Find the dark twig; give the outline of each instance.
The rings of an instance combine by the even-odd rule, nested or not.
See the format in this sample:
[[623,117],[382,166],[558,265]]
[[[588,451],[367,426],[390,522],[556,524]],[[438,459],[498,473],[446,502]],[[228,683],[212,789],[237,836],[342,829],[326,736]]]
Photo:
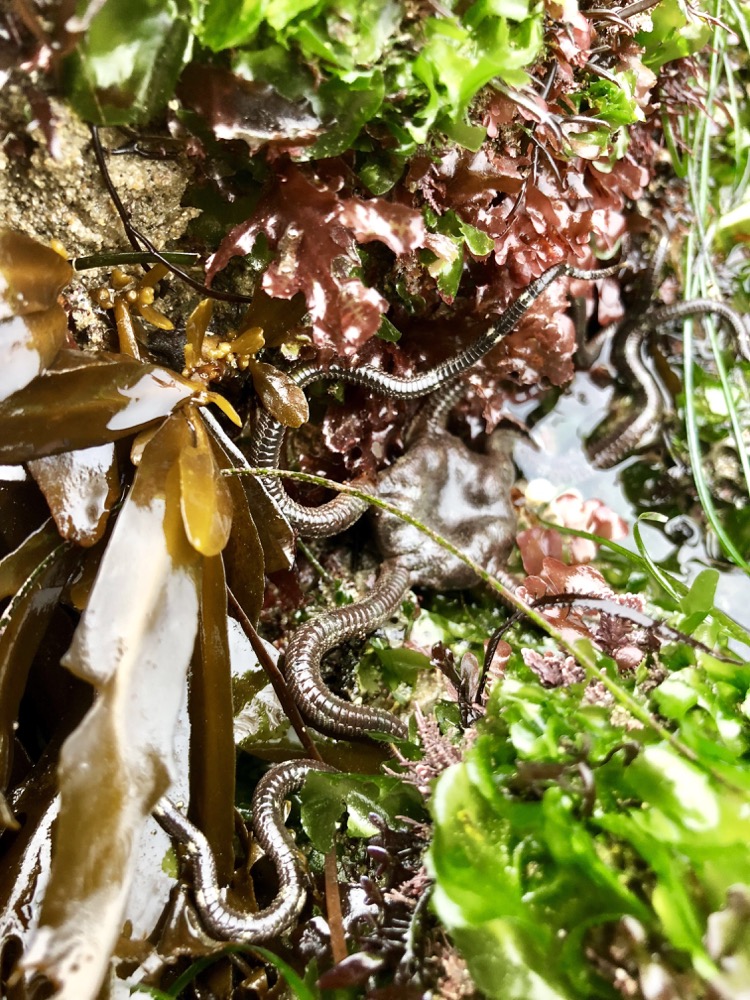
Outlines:
[[523,618],[523,613],[518,610],[512,613],[508,619],[491,634],[485,652],[484,663],[484,667],[480,681],[478,692],[478,697],[481,697],[486,682],[487,672],[500,642],[510,627]]
[[49,39],[36,13],[30,9],[25,0],[12,0],[11,7],[14,13],[26,28],[34,37],[36,41],[42,45],[49,45]]
[[[742,661],[721,655],[696,639],[668,625],[642,613],[609,600],[595,598],[577,594],[558,594],[543,597],[534,602],[532,606],[539,609],[552,606],[578,607],[583,610],[592,610],[628,621],[671,640],[684,643],[711,656],[718,661],[736,665]],[[485,651],[484,668],[480,682],[480,693],[484,686],[488,669],[500,642],[512,625],[523,618],[522,612],[517,611],[491,634]]]
[[585,16],[593,20],[609,20],[619,24],[623,22],[627,19],[657,6],[660,0],[637,0],[635,2],[619,9],[610,10],[602,8],[592,8],[581,11]]
[[234,303],[252,303],[255,297],[234,293],[217,291],[196,280],[181,268],[170,262],[169,258],[161,253],[149,239],[132,224],[129,213],[122,202],[111,179],[107,165],[97,125],[89,124],[95,156],[105,184],[124,227],[128,240],[135,250],[140,253],[145,249],[161,263],[190,287],[207,297]]
[[640,13],[642,13],[656,6],[661,0],[639,0],[621,9],[617,12],[621,18],[626,19]]
[[135,251],[140,253],[144,248],[141,244],[140,236],[130,222],[130,214],[122,202],[109,173],[99,132],[99,127],[91,123],[89,126],[91,134],[94,153],[103,180],[124,227],[127,239]]
[[[500,238],[507,234],[513,220],[525,198],[529,182],[536,183],[538,164],[539,151],[543,148],[538,141],[534,140],[530,166],[529,170],[523,179],[520,188],[509,213],[506,219],[506,226]],[[546,101],[551,91],[557,72],[557,65],[555,61],[551,66],[544,81],[540,97]],[[526,132],[527,139],[534,139],[533,133],[536,126],[535,121]],[[503,91],[509,98],[513,100],[513,93],[509,91]]]

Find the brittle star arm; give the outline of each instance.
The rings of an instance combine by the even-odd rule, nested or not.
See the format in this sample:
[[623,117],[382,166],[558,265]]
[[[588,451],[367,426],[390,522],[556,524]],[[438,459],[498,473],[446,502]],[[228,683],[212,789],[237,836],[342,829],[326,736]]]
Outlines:
[[[562,276],[593,280],[609,276],[617,271],[620,265],[598,270],[581,270],[565,264],[559,264],[550,268],[528,286],[477,341],[454,357],[416,376],[406,377],[390,374],[368,366],[352,369],[336,363],[323,367],[312,364],[302,365],[288,374],[301,389],[319,381],[342,381],[362,386],[388,398],[413,399],[431,394],[459,377],[475,364],[511,330],[539,296],[553,281]],[[340,533],[360,518],[368,506],[357,498],[341,495],[315,509],[298,503],[288,496],[281,481],[268,479],[266,489],[292,525],[305,537],[328,537]],[[267,412],[260,410],[250,443],[250,462],[257,467],[278,469],[285,427]]]
[[745,359],[750,360],[750,337],[741,316],[723,301],[709,299],[694,299],[675,303],[645,312],[628,331],[622,345],[620,363],[634,396],[634,403],[626,417],[604,436],[594,438],[587,443],[587,454],[594,465],[600,468],[608,468],[616,464],[654,432],[662,418],[663,404],[661,393],[652,373],[641,357],[641,351],[646,334],[677,319],[703,315],[716,316],[727,323],[733,331],[738,349]]
[[391,713],[376,707],[354,705],[334,695],[323,682],[320,668],[323,657],[331,649],[350,639],[363,637],[387,621],[399,608],[410,585],[410,571],[397,559],[383,562],[372,591],[360,601],[319,614],[295,630],[288,642],[286,654],[286,677],[292,695],[306,721],[320,732],[341,738],[360,739],[370,732],[384,733],[404,740],[408,735],[408,726]]
[[272,767],[261,779],[254,794],[252,824],[255,837],[276,868],[279,886],[277,895],[269,906],[257,912],[241,911],[227,902],[226,891],[219,885],[214,855],[207,838],[168,797],[162,798],[154,810],[154,816],[167,833],[181,843],[185,849],[192,871],[195,894],[195,904],[206,930],[218,940],[258,943],[275,937],[292,927],[305,902],[306,888],[298,857],[298,849],[284,824],[283,803],[290,793],[300,788],[311,770],[332,771],[336,769],[316,761],[299,759]]

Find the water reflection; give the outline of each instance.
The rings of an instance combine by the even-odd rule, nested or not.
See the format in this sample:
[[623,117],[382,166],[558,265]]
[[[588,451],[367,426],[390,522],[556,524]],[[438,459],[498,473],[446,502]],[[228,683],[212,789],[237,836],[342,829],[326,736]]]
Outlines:
[[[533,426],[531,443],[520,439],[513,455],[522,476],[528,480],[546,478],[561,492],[571,487],[579,490],[584,499],[600,499],[632,525],[641,513],[656,510],[673,514],[665,524],[642,522],[641,531],[644,542],[652,558],[689,582],[707,566],[720,572],[716,605],[745,627],[750,629],[750,578],[741,570],[720,559],[712,538],[705,535],[704,526],[687,513],[678,512],[684,498],[677,497],[680,487],[664,473],[650,476],[645,462],[633,455],[612,469],[597,469],[587,459],[582,442],[607,414],[612,388],[598,386],[588,372],[579,372],[551,410],[534,423],[535,402],[516,408],[513,413]],[[644,479],[639,498],[631,499],[626,489],[626,480],[635,481]],[[636,552],[632,532],[621,544]]]

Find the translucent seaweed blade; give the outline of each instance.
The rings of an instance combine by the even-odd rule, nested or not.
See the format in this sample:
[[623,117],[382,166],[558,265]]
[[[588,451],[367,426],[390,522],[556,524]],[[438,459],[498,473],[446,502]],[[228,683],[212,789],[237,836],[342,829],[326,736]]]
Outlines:
[[184,698],[187,671],[197,627],[201,558],[186,538],[180,511],[178,457],[191,438],[184,416],[179,414],[167,421],[146,447],[131,492],[121,510],[87,606],[65,659],[68,669],[94,685],[98,693],[93,706],[61,748],[59,775],[61,801],[53,861],[38,928],[20,967],[28,974],[38,970],[56,985],[58,1000],[90,1000],[97,996],[121,927],[139,840],[148,815],[173,778],[174,727]]

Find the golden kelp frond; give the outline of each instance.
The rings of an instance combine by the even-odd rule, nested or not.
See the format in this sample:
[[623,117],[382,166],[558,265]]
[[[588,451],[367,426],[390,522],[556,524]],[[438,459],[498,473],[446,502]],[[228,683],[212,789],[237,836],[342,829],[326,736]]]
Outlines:
[[[88,712],[85,684],[79,710],[51,716],[50,733],[62,747],[57,782],[38,817],[28,818],[17,843],[31,855],[44,849],[43,835],[60,803],[49,885],[36,887],[35,921],[22,926],[24,960],[16,976],[38,972],[55,984],[61,997],[94,997],[131,911],[125,909],[134,872],[142,863],[141,834],[153,807],[174,778],[173,747],[178,726],[193,728],[197,754],[183,764],[183,784],[192,786],[191,809],[206,820],[207,835],[227,871],[231,871],[234,763],[226,586],[250,620],[257,620],[264,596],[264,566],[289,567],[295,538],[259,485],[223,475],[239,461],[235,448],[206,426],[201,408],[214,402],[236,422],[240,420],[230,403],[209,388],[210,378],[190,378],[141,358],[141,319],[171,331],[172,322],[153,313],[154,284],[163,273],[155,268],[136,284],[125,274],[114,274],[98,305],[113,309],[122,353],[88,352],[66,346],[69,321],[57,298],[73,271],[58,254],[25,236],[0,232],[0,368],[0,459],[12,479],[0,488],[5,534],[12,551],[0,560],[0,595],[11,598],[0,618],[0,827],[14,828],[18,797],[13,768],[20,708],[42,659],[60,687],[72,682],[58,664],[63,647],[47,651],[60,607],[68,623],[81,616],[62,664],[97,692]],[[205,306],[197,315],[194,345],[199,353],[211,313]],[[191,725],[177,717],[187,698],[189,669]],[[10,879],[6,891],[17,894],[19,886]],[[0,894],[0,909],[11,900]]]
[[59,254],[21,233],[0,228],[0,400],[23,388],[50,364],[65,342],[67,331],[67,317],[57,298],[73,274],[73,269]]
[[54,857],[38,929],[22,965],[42,972],[71,997],[94,995],[120,931],[141,831],[153,807],[174,778],[173,745],[178,712],[184,700],[186,679],[198,623],[201,558],[187,539],[180,510],[180,454],[192,441],[187,419],[180,412],[168,419],[146,448],[129,495],[120,512],[87,606],[65,659],[66,668],[95,686],[99,694],[92,708],[62,747],[59,776],[61,801]]
[[103,354],[89,355],[77,351],[63,350],[49,369],[20,391],[0,403],[0,461],[10,464],[29,461],[39,457],[82,448],[89,448],[126,437],[165,417],[177,406],[201,391],[201,387],[155,365],[140,363],[124,355]]
[[70,264],[58,253],[23,233],[6,229],[0,229],[0,320],[14,316],[23,316],[44,311],[57,304],[59,294],[72,279],[74,272]]

